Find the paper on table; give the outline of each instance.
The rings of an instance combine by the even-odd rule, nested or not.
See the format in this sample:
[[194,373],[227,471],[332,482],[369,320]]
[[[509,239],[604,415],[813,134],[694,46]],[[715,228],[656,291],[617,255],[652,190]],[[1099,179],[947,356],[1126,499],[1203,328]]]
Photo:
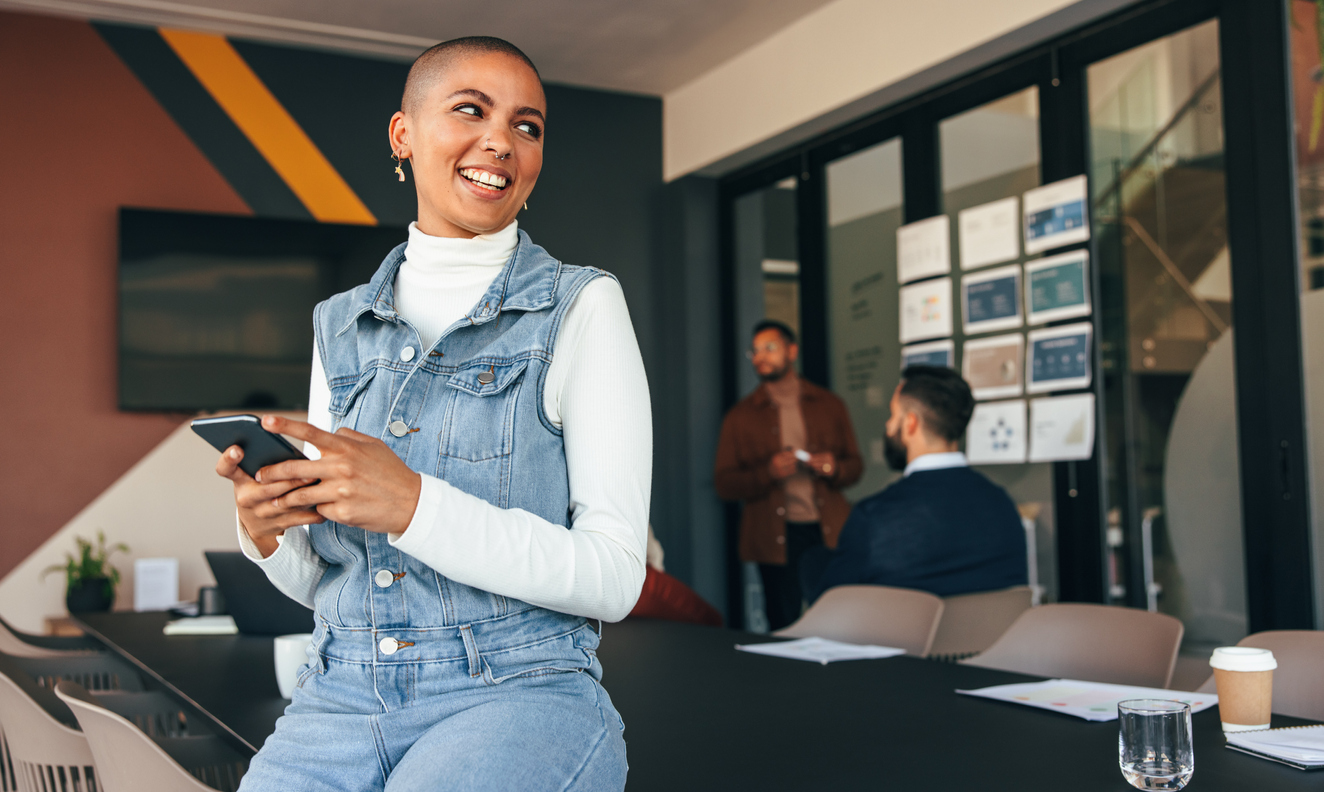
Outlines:
[[1324,725],[1282,728],[1248,732],[1233,732],[1226,735],[1229,746],[1277,760],[1285,760],[1293,765],[1309,768],[1324,767]]
[[168,622],[163,629],[163,635],[217,635],[236,634],[238,630],[232,616],[226,615],[215,615],[180,619]]
[[141,558],[134,561],[134,609],[139,612],[168,610],[179,603],[179,563],[177,558]]
[[899,282],[904,283],[922,278],[949,273],[951,269],[950,256],[950,237],[949,218],[945,215],[941,215],[902,226],[897,230],[897,265]]
[[1026,404],[1023,399],[1009,401],[980,403],[976,405],[967,428],[966,443],[966,456],[971,464],[1013,464],[1025,462],[1027,453],[1026,430]]
[[736,649],[747,652],[785,658],[817,662],[824,665],[836,661],[846,660],[886,658],[906,654],[903,649],[870,645],[860,645],[841,642],[815,637],[810,637],[782,642],[776,642],[748,645],[736,645]]
[[1019,199],[1015,196],[959,211],[958,218],[960,263],[963,271],[983,266],[1016,259],[1019,255]]
[[1043,682],[1010,684],[971,690],[956,690],[957,693],[1034,707],[1067,714],[1090,721],[1101,722],[1117,719],[1117,702],[1135,699],[1156,699],[1180,701],[1190,705],[1192,713],[1200,712],[1217,704],[1216,694],[1195,693],[1064,679],[1052,679]]
[[950,276],[904,286],[899,290],[900,304],[900,340],[903,344],[915,341],[939,338],[952,335],[953,324],[952,315],[952,281]]

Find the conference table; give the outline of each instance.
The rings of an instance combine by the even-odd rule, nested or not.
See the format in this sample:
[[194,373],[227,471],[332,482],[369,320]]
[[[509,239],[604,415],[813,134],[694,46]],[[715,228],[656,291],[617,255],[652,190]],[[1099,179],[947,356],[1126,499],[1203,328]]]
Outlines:
[[[646,619],[605,625],[599,654],[605,670],[603,682],[626,723],[630,790],[852,790],[856,789],[1013,790],[1129,790],[1117,767],[1117,722],[1091,723],[1057,713],[956,694],[955,690],[1033,680],[1037,677],[908,657],[817,664],[735,651],[735,644],[768,641],[768,636]],[[272,639],[258,636],[164,636],[165,613],[83,613],[74,618],[88,633],[146,672],[174,696],[198,709],[237,748],[254,753],[272,731],[285,705],[274,680]],[[1324,773],[1305,772],[1225,749],[1216,707],[1194,715],[1195,772],[1189,790],[1318,790],[1324,787]],[[1273,726],[1300,725],[1308,721],[1275,716]]]

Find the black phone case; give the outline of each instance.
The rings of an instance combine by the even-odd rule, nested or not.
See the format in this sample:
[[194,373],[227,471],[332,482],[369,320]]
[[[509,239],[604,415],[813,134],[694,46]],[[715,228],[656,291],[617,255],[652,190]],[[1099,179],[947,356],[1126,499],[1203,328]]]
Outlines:
[[259,418],[252,415],[237,415],[212,418],[197,419],[191,422],[192,430],[221,452],[235,444],[245,451],[239,467],[250,476],[255,476],[261,468],[280,462],[295,459],[307,459],[304,454],[279,435],[270,432],[261,427]]

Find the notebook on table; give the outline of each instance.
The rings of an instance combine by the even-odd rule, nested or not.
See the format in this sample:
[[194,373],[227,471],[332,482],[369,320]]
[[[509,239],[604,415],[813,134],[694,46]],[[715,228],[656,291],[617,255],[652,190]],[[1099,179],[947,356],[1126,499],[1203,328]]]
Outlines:
[[1247,732],[1236,732],[1227,734],[1227,748],[1274,761],[1302,770],[1324,770],[1324,725],[1307,726],[1290,727]]

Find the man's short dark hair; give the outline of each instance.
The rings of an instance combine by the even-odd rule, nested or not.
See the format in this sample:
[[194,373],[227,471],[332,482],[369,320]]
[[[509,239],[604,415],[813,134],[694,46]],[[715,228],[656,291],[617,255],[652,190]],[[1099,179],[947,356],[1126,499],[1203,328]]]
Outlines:
[[754,337],[763,332],[770,329],[778,331],[788,345],[796,344],[796,334],[790,327],[779,321],[769,319],[765,319],[755,325],[751,337]]
[[408,74],[402,99],[402,110],[407,113],[413,112],[423,101],[428,91],[437,79],[454,60],[460,57],[477,54],[500,53],[519,59],[529,67],[541,82],[541,76],[531,59],[517,47],[504,39],[486,36],[470,36],[450,40],[434,45],[419,55],[412,65]]
[[974,410],[975,402],[969,386],[957,372],[949,368],[923,365],[913,365],[903,369],[900,395],[918,405],[923,421],[930,432],[953,442],[961,439]]

